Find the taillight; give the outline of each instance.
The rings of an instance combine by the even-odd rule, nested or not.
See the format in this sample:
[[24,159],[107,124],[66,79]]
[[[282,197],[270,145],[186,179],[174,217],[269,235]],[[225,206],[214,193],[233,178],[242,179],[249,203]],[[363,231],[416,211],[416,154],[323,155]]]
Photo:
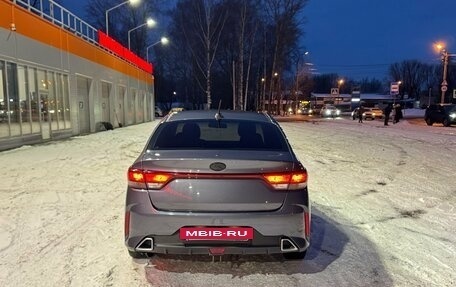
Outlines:
[[172,179],[172,175],[167,173],[163,173],[152,171],[146,171],[139,169],[130,168],[128,172],[128,182],[130,186],[134,188],[145,189],[149,188],[150,189],[160,189]]
[[144,173],[145,177],[145,181],[149,189],[159,189],[161,188],[172,179],[172,175],[163,173],[157,173],[152,171],[148,171]]
[[271,184],[275,189],[282,190],[293,190],[305,188],[307,184],[307,172],[303,171],[298,172],[287,173],[271,174],[267,174],[263,175],[267,182]]

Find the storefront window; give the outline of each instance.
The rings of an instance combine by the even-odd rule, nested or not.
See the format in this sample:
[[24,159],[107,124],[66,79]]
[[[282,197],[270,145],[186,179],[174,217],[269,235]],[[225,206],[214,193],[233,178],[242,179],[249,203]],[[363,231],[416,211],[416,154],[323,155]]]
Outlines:
[[38,92],[37,86],[36,75],[37,71],[36,68],[29,68],[28,71],[28,79],[29,95],[31,106],[31,113],[32,129],[32,133],[38,133],[41,131],[40,128],[40,113],[39,106],[40,102]]
[[58,127],[59,129],[63,129],[65,128],[64,121],[64,111],[63,106],[64,100],[62,81],[62,75],[56,72],[55,76],[56,96],[55,94],[56,102],[56,108],[55,115],[58,122]]
[[47,74],[47,81],[49,94],[48,103],[48,108],[49,116],[51,123],[51,129],[53,130],[57,130],[59,129],[58,116],[58,111],[56,95],[56,88],[55,73],[53,72],[48,71]]
[[39,96],[40,106],[41,120],[44,121],[49,121],[48,105],[48,98],[49,96],[48,85],[45,71],[41,70],[37,70],[38,82]]
[[68,77],[67,75],[62,75],[62,80],[63,100],[63,108],[64,114],[63,112],[64,118],[64,127],[67,129],[71,128],[70,108],[69,96]]
[[9,135],[9,124],[8,101],[6,87],[6,82],[5,63],[1,61],[0,62],[0,138],[8,137]]
[[21,135],[20,116],[20,104],[18,90],[18,81],[17,66],[15,63],[11,63],[7,62],[7,70],[6,74],[7,80],[7,90],[8,102],[10,121],[10,130],[11,136],[16,136]]
[[31,134],[31,116],[30,99],[28,93],[28,85],[27,68],[24,66],[18,66],[18,88],[19,92],[20,110],[20,115],[22,126],[22,134]]

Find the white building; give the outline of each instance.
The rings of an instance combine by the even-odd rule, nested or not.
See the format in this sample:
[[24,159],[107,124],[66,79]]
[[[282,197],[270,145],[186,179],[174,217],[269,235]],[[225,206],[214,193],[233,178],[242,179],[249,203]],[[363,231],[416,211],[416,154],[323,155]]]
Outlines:
[[10,0],[0,0],[0,150],[84,134],[96,132],[102,129],[102,123],[112,123],[113,128],[151,121],[154,117],[154,103],[152,65],[128,51],[115,41],[83,21],[61,6],[53,1],[45,0],[38,1],[39,8],[28,5],[30,1]]

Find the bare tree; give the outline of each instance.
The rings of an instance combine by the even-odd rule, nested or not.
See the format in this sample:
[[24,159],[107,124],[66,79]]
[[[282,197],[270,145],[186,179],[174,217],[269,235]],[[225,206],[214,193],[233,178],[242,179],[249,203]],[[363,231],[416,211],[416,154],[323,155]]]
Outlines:
[[[297,42],[300,32],[299,27],[302,21],[297,17],[309,0],[264,0],[264,4],[266,15],[269,17],[271,25],[275,28],[275,39],[272,54],[272,64],[270,72],[270,78],[273,79],[275,73],[278,73],[279,79],[277,82],[279,84],[286,64],[287,58],[292,48]],[[277,112],[280,112],[281,96],[277,96],[278,103],[277,108]],[[270,81],[270,89],[269,87],[270,99],[272,94],[274,81]],[[277,93],[280,94],[280,86],[278,86]],[[270,108],[271,103],[269,105]]]
[[417,98],[420,92],[423,83],[426,77],[426,71],[427,69],[425,65],[416,60],[407,60],[399,63],[395,63],[390,66],[389,73],[391,77],[394,81],[401,81],[401,97],[403,97],[405,92],[412,98]]
[[206,108],[210,110],[212,101],[211,94],[211,73],[220,38],[227,16],[224,11],[220,11],[217,0],[186,0],[180,2],[180,7],[187,7],[188,11],[179,10],[180,16],[179,25],[182,30],[187,41],[187,46],[190,50],[194,61],[199,71],[205,82],[205,86],[202,82],[199,77],[196,77],[201,88],[205,90],[206,96]]

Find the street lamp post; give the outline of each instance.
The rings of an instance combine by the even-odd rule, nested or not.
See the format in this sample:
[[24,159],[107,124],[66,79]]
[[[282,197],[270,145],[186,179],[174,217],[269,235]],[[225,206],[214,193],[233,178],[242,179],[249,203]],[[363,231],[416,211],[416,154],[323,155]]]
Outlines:
[[146,48],[146,57],[148,64],[149,62],[149,49],[154,46],[161,43],[163,45],[165,45],[169,43],[169,40],[165,37],[163,37],[159,40],[161,41],[158,41],[150,45]]
[[441,103],[442,105],[445,101],[445,94],[447,90],[447,80],[446,82],[447,74],[447,70],[449,53],[445,50],[447,49],[443,49],[442,51],[443,63],[444,61],[443,68],[443,80],[441,84]]
[[[338,92],[337,99],[336,98],[337,102],[338,104],[339,103],[339,99],[341,94],[340,90],[342,85],[344,84],[344,79],[340,79],[337,81],[338,87],[337,94]],[[333,101],[333,105],[334,103],[335,105],[336,101]]]
[[153,19],[149,18],[148,18],[146,22],[134,28],[129,30],[128,33],[128,46],[129,50],[131,50],[130,39],[131,32],[142,27],[148,25],[146,26],[151,27],[155,26],[156,22]]
[[448,69],[449,57],[455,57],[456,55],[456,54],[450,54],[442,43],[436,43],[435,48],[441,53],[443,62],[443,79],[441,85],[441,99],[440,103],[443,104],[445,101],[445,94],[447,90],[448,83],[447,82],[447,75]]
[[130,5],[135,6],[135,5],[140,3],[141,0],[127,0],[107,10],[106,10],[105,14],[106,28],[106,35],[109,36],[109,15],[108,17],[109,12],[113,10],[126,4],[130,3]]
[[273,97],[274,83],[276,78],[277,78],[278,74],[276,71],[273,75],[273,78],[270,80],[272,81],[270,86],[271,88],[269,95],[268,108],[268,112],[271,112],[272,105],[272,101],[274,97],[275,100],[277,96]]
[[261,104],[261,110],[264,111],[265,109],[265,98],[266,84],[266,80],[264,76],[262,79],[261,77],[261,90],[260,103],[258,103],[257,109],[259,109]]

